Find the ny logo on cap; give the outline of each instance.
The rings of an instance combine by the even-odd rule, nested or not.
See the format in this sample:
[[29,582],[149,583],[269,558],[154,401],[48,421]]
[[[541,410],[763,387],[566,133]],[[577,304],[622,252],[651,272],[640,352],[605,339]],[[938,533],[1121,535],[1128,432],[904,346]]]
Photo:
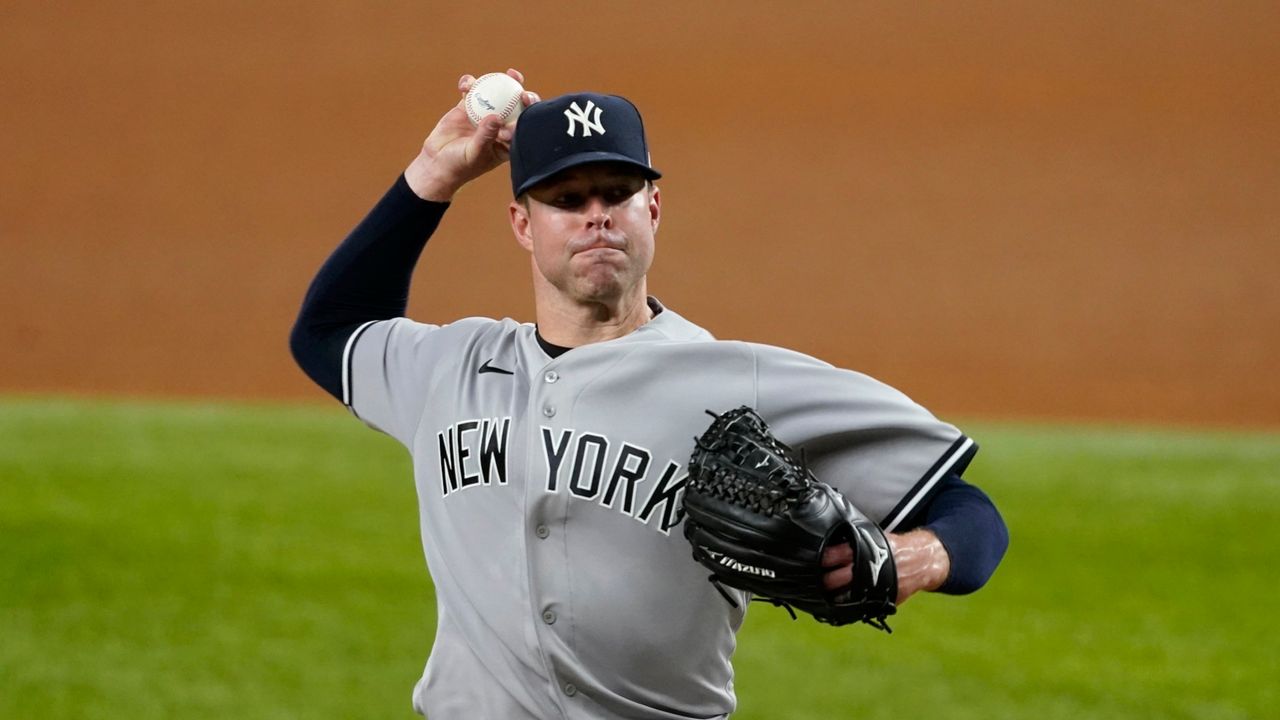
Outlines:
[[[579,107],[575,100],[563,113],[569,120],[567,134],[575,137],[575,128],[580,126],[582,130],[582,137],[591,137],[593,129],[597,134],[606,134],[600,119],[602,112],[602,108],[596,107],[593,101],[587,101],[585,109]],[[594,115],[590,120],[588,116],[594,109]]]

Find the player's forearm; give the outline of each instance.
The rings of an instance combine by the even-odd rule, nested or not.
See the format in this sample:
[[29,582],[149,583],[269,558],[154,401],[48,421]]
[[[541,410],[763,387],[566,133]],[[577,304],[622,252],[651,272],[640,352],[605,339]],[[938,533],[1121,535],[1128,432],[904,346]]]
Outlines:
[[936,535],[929,529],[916,529],[903,534],[891,534],[887,536],[892,548],[898,577],[898,592],[897,601],[899,605],[917,592],[938,590],[947,580],[950,572],[950,556]]
[[402,316],[405,312],[413,270],[428,239],[438,225],[448,205],[419,199],[402,175],[373,209],[322,265],[308,290],[290,337],[291,350],[300,367],[318,384],[336,397],[341,397],[341,357],[347,338],[362,323]]

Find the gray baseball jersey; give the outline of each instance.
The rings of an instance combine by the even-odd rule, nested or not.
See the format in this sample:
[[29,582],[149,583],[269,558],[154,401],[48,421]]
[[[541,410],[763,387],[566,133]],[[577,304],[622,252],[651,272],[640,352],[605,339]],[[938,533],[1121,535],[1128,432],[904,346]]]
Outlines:
[[651,298],[657,317],[626,337],[576,348],[553,359],[539,346],[533,325],[473,317],[438,327],[401,318],[368,323],[353,333],[344,353],[343,400],[361,420],[401,441],[412,452],[424,551],[437,593],[438,625],[434,648],[414,692],[414,708],[436,720],[459,718],[723,718],[736,707],[730,659],[749,597],[734,608],[711,585],[676,525],[692,440],[711,420],[703,411],[755,407],[782,440],[804,450],[815,475],[835,486],[887,530],[894,530],[946,473],[969,461],[974,443],[890,386],[796,352],[759,344],[721,341]]

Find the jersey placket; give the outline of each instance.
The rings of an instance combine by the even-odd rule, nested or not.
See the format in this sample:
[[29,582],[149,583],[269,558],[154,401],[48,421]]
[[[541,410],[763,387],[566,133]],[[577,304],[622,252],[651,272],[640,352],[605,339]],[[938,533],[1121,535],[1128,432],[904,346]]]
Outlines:
[[[563,656],[571,644],[573,619],[569,583],[568,511],[569,497],[559,485],[564,482],[564,466],[551,467],[549,460],[554,454],[565,430],[572,431],[567,425],[571,390],[562,380],[559,360],[554,359],[538,369],[531,363],[530,387],[526,412],[530,421],[526,439],[529,449],[524,530],[528,548],[529,593],[537,653],[542,657],[548,674],[557,689],[557,699],[562,707],[580,692],[579,679],[566,675],[567,664]],[[541,355],[540,349],[530,355]]]

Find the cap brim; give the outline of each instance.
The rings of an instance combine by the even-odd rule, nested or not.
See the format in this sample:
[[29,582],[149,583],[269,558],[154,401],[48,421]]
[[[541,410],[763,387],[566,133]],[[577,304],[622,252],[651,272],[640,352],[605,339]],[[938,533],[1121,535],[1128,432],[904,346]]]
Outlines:
[[618,153],[595,151],[575,154],[560,159],[546,167],[538,174],[528,178],[515,190],[515,196],[519,197],[535,185],[566,169],[579,165],[600,162],[615,162],[624,164],[640,169],[648,179],[655,180],[661,178],[661,173],[651,167],[637,161],[633,158]]

